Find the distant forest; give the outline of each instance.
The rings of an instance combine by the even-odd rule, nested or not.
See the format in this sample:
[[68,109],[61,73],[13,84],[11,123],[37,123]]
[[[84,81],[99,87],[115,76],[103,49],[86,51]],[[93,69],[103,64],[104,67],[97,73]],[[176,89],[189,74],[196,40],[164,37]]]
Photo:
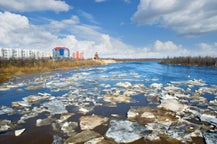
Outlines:
[[212,66],[217,67],[217,57],[208,57],[210,56],[203,57],[199,56],[197,57],[179,57],[169,58],[169,57],[165,59],[163,59],[158,63],[165,64],[171,64],[184,65],[191,66],[189,65],[200,66]]

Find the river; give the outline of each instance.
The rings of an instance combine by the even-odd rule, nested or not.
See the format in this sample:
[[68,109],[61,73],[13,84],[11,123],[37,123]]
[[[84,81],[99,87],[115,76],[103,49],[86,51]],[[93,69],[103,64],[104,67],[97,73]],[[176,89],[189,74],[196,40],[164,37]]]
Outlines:
[[[92,140],[97,140],[106,143],[165,143],[199,143],[199,144],[216,142],[217,134],[217,69],[212,67],[201,67],[159,64],[156,62],[126,62],[122,63],[115,63],[102,66],[91,67],[69,70],[58,70],[50,72],[14,77],[11,81],[1,84],[0,89],[0,143],[23,143],[68,143],[72,142],[77,143],[83,143]],[[87,139],[78,137],[87,131],[95,132],[99,135],[90,134],[90,138],[84,134]],[[14,136],[15,130],[24,130],[19,136]],[[91,127],[90,124],[98,123]],[[127,136],[132,134],[132,137]]]

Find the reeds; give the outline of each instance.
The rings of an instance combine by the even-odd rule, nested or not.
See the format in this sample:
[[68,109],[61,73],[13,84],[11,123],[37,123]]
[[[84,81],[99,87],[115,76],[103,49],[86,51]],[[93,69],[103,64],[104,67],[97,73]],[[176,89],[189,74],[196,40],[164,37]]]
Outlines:
[[78,61],[72,60],[60,60],[56,61],[48,59],[34,60],[36,59],[27,59],[25,60],[0,60],[0,82],[2,82],[10,79],[12,76],[17,75],[21,75],[30,73],[43,72],[59,69],[60,70],[72,69],[76,68],[101,65],[104,64],[99,61],[91,60],[76,60]]

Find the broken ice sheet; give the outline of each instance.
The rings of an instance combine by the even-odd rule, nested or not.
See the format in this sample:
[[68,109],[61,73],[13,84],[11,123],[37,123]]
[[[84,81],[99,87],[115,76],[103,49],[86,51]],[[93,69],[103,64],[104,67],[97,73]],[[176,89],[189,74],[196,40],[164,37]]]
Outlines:
[[25,130],[25,128],[17,130],[15,130],[15,136],[20,136]]
[[32,95],[22,98],[25,102],[33,103],[37,102],[41,100],[47,99],[51,96],[43,93],[39,93],[38,95]]
[[183,113],[186,108],[187,110],[188,106],[184,104],[183,104],[177,100],[175,99],[169,98],[171,99],[165,99],[161,100],[161,104],[157,107],[161,108],[165,108],[164,109],[172,111],[177,113],[178,114]]
[[15,101],[17,102],[12,102],[12,107],[30,107],[32,105],[28,102],[24,101]]
[[88,131],[83,131],[79,133],[74,136],[68,138],[64,143],[65,144],[69,144],[82,143],[86,142],[95,138],[103,137],[98,133],[93,131],[87,130]]
[[36,126],[38,127],[48,125],[54,121],[55,120],[51,118],[47,118],[45,119],[37,119],[36,122]]
[[203,132],[203,135],[205,139],[206,144],[216,144],[217,142],[217,133],[205,132]]
[[110,127],[106,133],[106,137],[114,139],[116,142],[121,143],[128,143],[133,142],[140,139],[144,134],[146,130],[143,126],[139,125],[137,122],[133,122],[126,120],[111,120],[110,123]]
[[15,111],[11,108],[6,106],[0,106],[0,115],[12,113]]
[[62,101],[55,99],[52,100],[43,104],[45,108],[46,107],[47,107],[49,112],[50,112],[50,113],[55,115],[56,114],[68,113],[68,112],[65,107]]
[[76,129],[78,125],[77,122],[65,122],[61,124],[60,123],[61,128],[61,132],[62,131],[69,136],[74,136],[76,134],[75,129]]
[[62,144],[63,143],[63,139],[59,136],[57,135],[53,135],[53,140],[52,144]]
[[187,81],[187,82],[189,85],[200,86],[205,86],[206,84],[203,80],[199,79],[195,79],[191,80]]
[[201,115],[200,116],[200,120],[203,121],[207,122],[216,126],[217,126],[217,120],[216,116],[213,115],[203,114]]
[[97,115],[92,115],[90,116],[82,116],[80,119],[80,124],[81,130],[88,130],[93,129],[98,126],[108,121],[108,118],[106,117],[101,117]]
[[150,86],[151,88],[160,89],[162,88],[163,84],[159,83],[152,83]]
[[114,103],[130,103],[131,101],[131,100],[130,96],[122,94],[116,92],[115,94],[105,94],[104,97],[104,101]]
[[105,143],[106,144],[108,142],[105,142],[104,137],[97,137],[99,138],[95,138],[88,141],[83,144],[101,144]]
[[11,121],[9,120],[3,119],[5,120],[0,120],[0,132],[2,132],[12,129],[13,125]]
[[131,87],[133,85],[129,82],[118,82],[115,86],[127,88]]

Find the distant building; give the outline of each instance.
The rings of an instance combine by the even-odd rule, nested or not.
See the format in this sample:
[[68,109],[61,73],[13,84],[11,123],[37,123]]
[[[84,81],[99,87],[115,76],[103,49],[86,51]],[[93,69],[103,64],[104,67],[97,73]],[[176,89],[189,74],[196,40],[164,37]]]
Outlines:
[[97,52],[96,52],[94,56],[94,60],[100,59],[99,58],[99,56]]
[[56,59],[70,59],[70,50],[68,48],[64,47],[55,47],[53,50],[53,58]]
[[72,55],[72,59],[77,60],[83,60],[84,58],[84,54],[85,53],[81,52],[75,51],[77,52],[73,52]]
[[0,58],[3,59],[12,59],[10,58],[15,59],[38,59],[43,57],[44,55],[43,53],[35,50],[20,49],[8,48],[0,48]]

